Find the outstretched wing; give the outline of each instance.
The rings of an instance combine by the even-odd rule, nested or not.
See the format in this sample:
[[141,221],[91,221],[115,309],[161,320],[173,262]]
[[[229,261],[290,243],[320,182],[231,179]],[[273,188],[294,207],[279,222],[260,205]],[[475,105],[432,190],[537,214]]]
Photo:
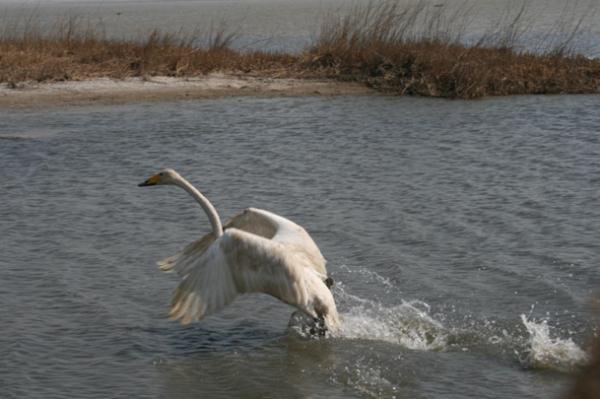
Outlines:
[[[326,262],[317,246],[309,235],[302,227],[287,219],[267,211],[253,208],[249,208],[230,219],[224,226],[224,230],[234,228],[286,245],[290,249],[304,254],[309,260],[310,267],[322,275],[323,279],[327,278]],[[181,252],[159,262],[160,269],[167,272],[174,270],[183,277],[186,273],[191,262],[205,252],[215,240],[213,233],[209,233],[185,247]]]
[[[183,273],[183,279],[175,291],[172,302],[170,315],[171,319],[180,319],[183,324],[198,320],[219,310],[234,300],[238,294],[260,292],[271,295],[289,304],[296,306],[316,318],[315,310],[324,304],[314,302],[321,299],[315,293],[326,291],[325,295],[331,295],[325,286],[319,273],[309,266],[310,262],[304,254],[290,250],[287,245],[231,227],[193,260],[193,249],[189,252],[184,266],[176,265],[178,272]],[[330,306],[328,297],[323,299]]]
[[198,320],[219,310],[234,300],[238,293],[231,274],[231,270],[223,253],[216,242],[201,251],[193,247],[186,256],[180,256],[178,261],[174,263],[174,267],[183,278],[173,294],[169,316],[172,319],[181,319],[182,325]]
[[301,252],[309,259],[310,266],[324,278],[327,278],[326,261],[317,246],[304,228],[286,218],[264,210],[253,208],[249,208],[242,213],[239,221],[235,221],[241,225],[243,230],[252,232],[245,226],[256,225],[255,221],[261,221],[257,224],[272,226],[271,235],[263,237],[269,238],[275,242],[284,244],[289,248],[293,248],[294,251]]

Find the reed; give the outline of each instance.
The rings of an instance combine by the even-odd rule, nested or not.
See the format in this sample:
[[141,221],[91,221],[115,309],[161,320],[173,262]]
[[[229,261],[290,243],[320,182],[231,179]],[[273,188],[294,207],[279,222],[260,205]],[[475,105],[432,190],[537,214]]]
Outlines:
[[396,1],[370,2],[366,7],[355,8],[343,15],[333,14],[326,18],[317,41],[309,50],[309,65],[322,71],[331,78],[364,82],[380,90],[400,94],[458,98],[472,98],[497,95],[575,93],[600,93],[600,61],[574,54],[570,46],[583,27],[583,16],[571,25],[571,31],[544,51],[520,49],[520,42],[531,26],[526,19],[526,6],[524,2],[512,15],[504,15],[469,44],[465,40],[473,3],[465,2],[453,9],[432,6],[428,3],[420,2],[409,5]]
[[486,96],[522,94],[585,93],[600,93],[600,60],[587,58],[576,54],[571,46],[574,40],[585,28],[585,16],[565,20],[533,49],[525,49],[520,46],[531,27],[525,3],[499,18],[475,38],[472,34],[472,23],[477,19],[474,2],[466,1],[456,6],[436,6],[424,2],[408,3],[397,0],[386,0],[353,7],[346,11],[333,12],[324,18],[320,32],[309,47],[301,53],[279,53],[247,50],[239,51],[231,48],[238,35],[222,24],[205,31],[168,33],[155,30],[136,40],[115,40],[108,37],[100,23],[95,24],[73,17],[57,21],[51,29],[41,29],[35,18],[24,18],[21,22],[0,26],[0,82],[16,88],[24,81],[46,82],[104,77],[116,78],[162,76],[197,76],[216,71],[274,77],[317,78],[362,82],[380,91],[402,95],[415,95],[454,98],[476,98]]
[[207,32],[171,33],[154,30],[138,40],[115,40],[108,38],[103,30],[78,18],[67,18],[56,23],[54,27],[42,33],[40,29],[27,25],[5,30],[0,39],[0,82],[16,85],[20,82],[29,81],[45,82],[50,81],[79,80],[100,77],[117,78],[159,76],[196,76],[218,70],[251,73],[266,73],[291,67],[297,62],[297,56],[287,54],[257,51],[235,51],[230,48],[236,35],[221,27]]

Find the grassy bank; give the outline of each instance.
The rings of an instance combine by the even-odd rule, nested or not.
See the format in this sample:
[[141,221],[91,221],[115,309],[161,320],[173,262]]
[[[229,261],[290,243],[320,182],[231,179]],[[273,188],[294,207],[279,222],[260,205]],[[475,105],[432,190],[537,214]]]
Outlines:
[[297,64],[299,56],[255,51],[236,52],[230,48],[233,37],[222,30],[201,39],[207,44],[201,46],[196,43],[200,37],[193,34],[187,35],[162,33],[158,31],[150,32],[144,40],[121,41],[108,39],[104,33],[86,25],[76,18],[60,21],[52,32],[43,34],[35,29],[26,29],[23,34],[10,34],[0,38],[0,82],[15,86],[24,81],[46,82],[51,81],[80,80],[102,77],[117,78],[163,76],[197,76],[216,71],[232,71],[244,73],[265,73],[276,70],[287,70]]
[[6,29],[0,35],[0,82],[16,88],[25,81],[47,82],[107,77],[115,78],[165,76],[191,77],[217,71],[268,77],[319,78],[360,82],[387,93],[453,98],[473,98],[488,96],[521,94],[600,93],[600,59],[587,59],[570,51],[571,40],[581,33],[583,17],[562,25],[562,39],[543,49],[525,51],[519,47],[520,38],[528,32],[524,6],[474,38],[465,38],[471,11],[469,3],[451,9],[418,3],[408,5],[394,1],[376,2],[341,13],[333,13],[325,18],[320,32],[312,44],[303,52],[290,54],[259,51],[236,51],[231,48],[236,36],[220,29],[204,35],[151,32],[142,40],[119,41],[110,39],[100,30],[75,18],[58,22],[52,31],[42,33],[34,26],[18,29]]

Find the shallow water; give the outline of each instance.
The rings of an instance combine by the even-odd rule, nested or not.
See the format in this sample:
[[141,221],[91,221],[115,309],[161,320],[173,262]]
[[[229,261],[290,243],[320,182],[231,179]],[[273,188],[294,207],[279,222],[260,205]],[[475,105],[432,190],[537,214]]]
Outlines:
[[[572,371],[585,361],[585,342],[594,332],[589,303],[600,283],[598,256],[600,150],[598,96],[510,97],[469,102],[386,97],[228,98],[198,101],[0,111],[0,163],[4,184],[0,194],[0,303],[0,385],[3,397],[90,398],[123,397],[253,397],[556,398],[570,381]],[[336,284],[334,293],[344,321],[342,337],[309,341],[286,329],[292,309],[265,296],[243,296],[224,312],[186,328],[166,319],[167,304],[178,277],[160,273],[154,262],[172,254],[210,228],[205,216],[186,193],[174,187],[139,188],[135,185],[162,167],[176,168],[211,199],[224,218],[248,206],[262,207],[291,218],[307,228],[323,251]]]

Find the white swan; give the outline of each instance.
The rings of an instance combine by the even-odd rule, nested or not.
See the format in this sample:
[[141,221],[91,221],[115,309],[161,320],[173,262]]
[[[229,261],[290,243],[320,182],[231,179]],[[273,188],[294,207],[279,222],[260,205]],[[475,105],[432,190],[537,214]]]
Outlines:
[[240,294],[257,292],[271,295],[288,304],[294,306],[314,319],[317,327],[315,332],[322,335],[327,331],[334,333],[339,327],[339,317],[333,297],[329,288],[333,281],[327,275],[324,258],[315,243],[302,227],[282,217],[264,210],[249,208],[232,218],[223,228],[219,217],[214,207],[199,191],[172,169],[166,169],[145,180],[138,186],[173,185],[181,187],[197,200],[206,213],[212,226],[212,232],[186,246],[181,252],[158,263],[162,271],[175,271],[183,278],[173,295],[169,317],[185,324],[199,320],[221,309],[230,303]]

